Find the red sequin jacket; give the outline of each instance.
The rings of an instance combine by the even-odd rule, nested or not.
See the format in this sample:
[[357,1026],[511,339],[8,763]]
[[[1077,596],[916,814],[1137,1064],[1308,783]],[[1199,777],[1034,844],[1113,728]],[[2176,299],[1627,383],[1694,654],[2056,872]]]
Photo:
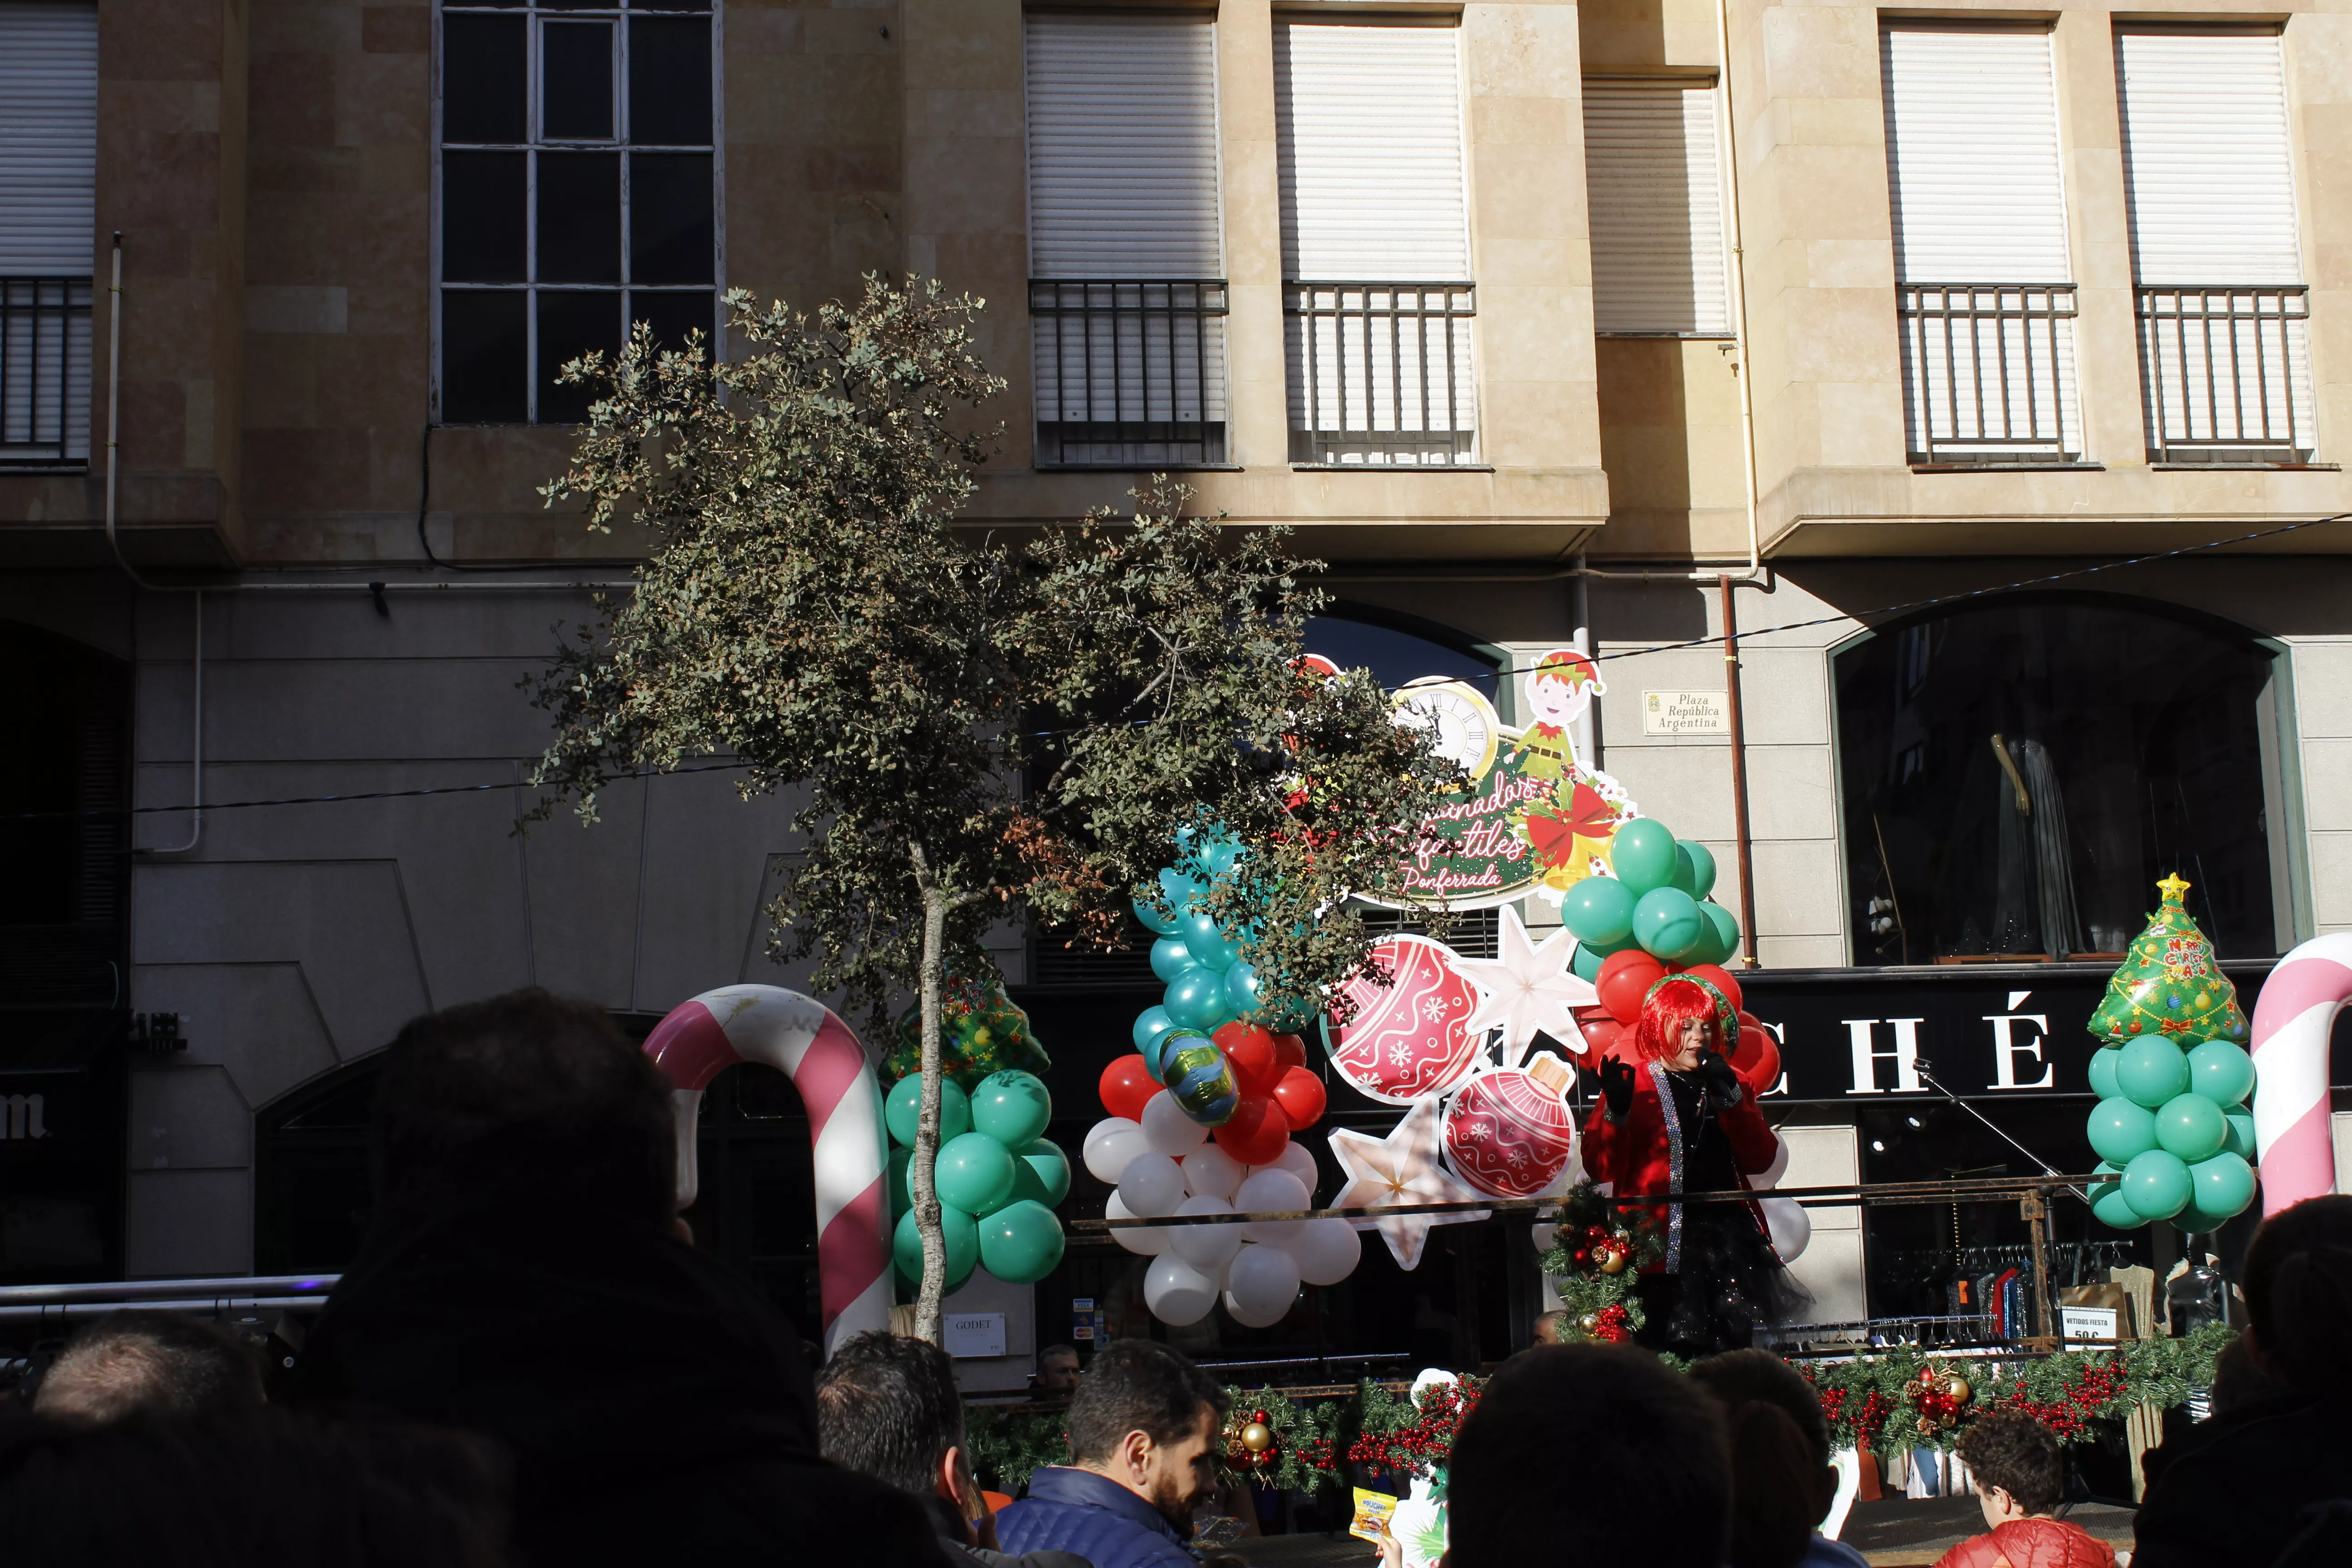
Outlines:
[[[1612,1123],[1606,1115],[1606,1099],[1595,1103],[1583,1130],[1580,1150],[1585,1175],[1619,1196],[1662,1195],[1690,1189],[1679,1178],[1682,1152],[1670,1131],[1658,1085],[1664,1070],[1636,1066],[1634,1092],[1622,1121]],[[1765,1121],[1753,1091],[1743,1093],[1739,1104],[1716,1112],[1744,1188],[1748,1176],[1769,1169],[1778,1152],[1778,1136]],[[1668,1236],[1670,1210],[1661,1207],[1648,1211],[1661,1238]],[[1669,1268],[1670,1258],[1661,1256],[1644,1267],[1645,1273]],[[1752,1220],[1763,1230],[1761,1211],[1752,1202],[1745,1205]],[[1629,1220],[1637,1211],[1622,1211]]]
[[1938,1561],[1936,1568],[2114,1568],[2115,1552],[2108,1544],[2071,1522],[2038,1517],[2006,1521],[1988,1533],[1970,1538],[1949,1549]]

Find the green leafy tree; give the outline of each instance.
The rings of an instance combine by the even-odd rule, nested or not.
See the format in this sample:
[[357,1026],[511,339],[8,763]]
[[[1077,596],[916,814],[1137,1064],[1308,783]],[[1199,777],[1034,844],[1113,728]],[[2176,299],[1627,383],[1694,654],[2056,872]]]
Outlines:
[[815,986],[845,993],[884,1028],[892,994],[919,996],[923,1092],[910,1188],[925,1248],[918,1331],[937,1340],[946,1258],[932,1174],[940,1106],[941,991],[950,975],[992,973],[981,939],[991,922],[1029,917],[1053,940],[1104,945],[1119,940],[1130,896],[1161,899],[1154,879],[1188,824],[1221,822],[1250,849],[1208,892],[1207,906],[1237,927],[1271,994],[1318,1000],[1367,962],[1368,933],[1344,900],[1394,890],[1417,824],[1461,778],[1362,670],[1326,679],[1300,665],[1303,620],[1319,603],[1276,533],[1181,515],[1185,491],[1154,481],[1129,519],[1101,514],[1013,542],[955,524],[993,438],[971,412],[1001,387],[972,349],[974,300],[869,278],[863,300],[802,316],[735,291],[728,302],[744,353],[713,365],[699,349],[660,353],[642,326],[614,363],[593,355],[566,372],[603,390],[568,471],[542,491],[549,500],[584,499],[592,529],[631,518],[654,535],[632,594],[610,599],[537,686],[556,731],[536,777],[593,820],[598,789],[617,776],[722,753],[748,763],[744,792],[794,788],[807,847],[771,910],[776,958],[819,957]]

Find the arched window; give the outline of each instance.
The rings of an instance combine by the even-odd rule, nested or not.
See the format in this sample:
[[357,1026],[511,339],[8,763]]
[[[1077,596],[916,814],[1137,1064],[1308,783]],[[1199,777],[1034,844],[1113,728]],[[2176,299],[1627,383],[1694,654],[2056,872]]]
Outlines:
[[1854,961],[1861,965],[2118,957],[2155,904],[2154,882],[2175,871],[2192,884],[2188,905],[2226,958],[2273,955],[2293,943],[2294,921],[2285,873],[2281,733],[2272,686],[2274,654],[2249,636],[2201,617],[2127,599],[2034,595],[1992,600],[1874,631],[1835,655],[1837,726]]

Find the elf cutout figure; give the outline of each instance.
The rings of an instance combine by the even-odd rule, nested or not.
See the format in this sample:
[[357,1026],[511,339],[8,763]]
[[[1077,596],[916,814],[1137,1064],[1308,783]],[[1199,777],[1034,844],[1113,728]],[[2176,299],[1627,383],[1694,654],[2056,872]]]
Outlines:
[[1586,711],[1593,696],[1605,691],[1591,658],[1570,647],[1543,654],[1522,687],[1529,721],[1517,742],[1519,772],[1529,777],[1554,779],[1575,776],[1578,765],[1569,727]]
[[[1738,1013],[1714,984],[1692,975],[1669,974],[1650,987],[1633,1037],[1633,1063],[1614,1056],[1600,1064],[1601,1098],[1583,1129],[1584,1171],[1604,1192],[1621,1197],[1748,1190],[1748,1177],[1770,1168],[1779,1141],[1728,1059],[1738,1042]],[[1754,1201],[1650,1205],[1646,1214],[1664,1247],[1637,1281],[1646,1323],[1637,1337],[1650,1347],[1695,1357],[1749,1345],[1759,1325],[1795,1320],[1811,1303],[1773,1247],[1761,1211]],[[1625,1210],[1629,1223],[1643,1211]]]

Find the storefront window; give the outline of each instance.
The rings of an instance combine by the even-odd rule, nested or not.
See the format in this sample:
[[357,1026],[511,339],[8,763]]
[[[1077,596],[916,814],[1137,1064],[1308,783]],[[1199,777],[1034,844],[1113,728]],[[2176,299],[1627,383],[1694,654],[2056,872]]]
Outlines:
[[2117,958],[2154,903],[2154,882],[2174,871],[2193,884],[2188,905],[2225,958],[2271,955],[2292,942],[2293,919],[2270,847],[2281,789],[2271,652],[2244,636],[2116,600],[2032,598],[1997,601],[1877,632],[1835,656],[1836,697],[1853,959],[1862,965]]

